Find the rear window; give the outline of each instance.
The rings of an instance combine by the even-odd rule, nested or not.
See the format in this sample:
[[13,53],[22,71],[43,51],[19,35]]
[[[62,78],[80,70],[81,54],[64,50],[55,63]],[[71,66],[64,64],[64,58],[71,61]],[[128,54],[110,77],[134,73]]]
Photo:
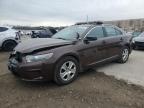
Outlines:
[[123,33],[119,30],[115,28],[116,34],[118,35],[122,35]]
[[4,27],[0,27],[0,32],[3,32],[8,30],[8,28]]
[[122,32],[119,30],[113,27],[105,27],[105,29],[108,37],[109,36],[117,36],[122,35]]

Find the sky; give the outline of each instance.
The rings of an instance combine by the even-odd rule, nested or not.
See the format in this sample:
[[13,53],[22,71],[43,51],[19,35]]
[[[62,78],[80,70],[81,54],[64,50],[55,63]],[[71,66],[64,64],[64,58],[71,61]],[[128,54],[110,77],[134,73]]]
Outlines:
[[97,21],[95,20],[106,21],[116,20],[127,19],[131,19],[144,18],[144,0],[0,0],[0,24],[20,25],[39,26],[65,26],[73,24],[77,22],[87,21],[87,15],[88,17],[88,21]]

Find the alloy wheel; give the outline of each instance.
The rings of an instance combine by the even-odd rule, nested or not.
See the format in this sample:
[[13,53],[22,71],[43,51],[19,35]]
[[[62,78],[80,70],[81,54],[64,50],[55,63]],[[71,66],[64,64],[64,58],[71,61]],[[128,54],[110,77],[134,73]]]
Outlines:
[[123,61],[126,61],[128,59],[129,53],[128,49],[124,49],[122,53],[122,57]]
[[68,61],[66,62],[61,66],[60,71],[60,76],[63,81],[68,81],[72,79],[75,75],[76,71],[76,64],[72,61]]

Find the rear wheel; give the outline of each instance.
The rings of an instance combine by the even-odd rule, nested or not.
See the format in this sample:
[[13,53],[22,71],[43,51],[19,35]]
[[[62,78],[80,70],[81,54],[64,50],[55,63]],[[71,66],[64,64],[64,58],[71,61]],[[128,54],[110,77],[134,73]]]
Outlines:
[[130,54],[129,49],[126,45],[123,49],[122,47],[120,58],[118,61],[120,63],[126,63],[127,62],[129,58],[129,52]]
[[79,64],[77,60],[74,58],[69,56],[67,57],[66,57],[60,60],[57,64],[55,70],[55,74],[54,78],[55,82],[59,85],[65,85],[70,83],[76,79],[79,71]]
[[17,44],[15,41],[11,40],[8,40],[4,42],[2,46],[2,49],[6,51],[12,51],[15,47]]

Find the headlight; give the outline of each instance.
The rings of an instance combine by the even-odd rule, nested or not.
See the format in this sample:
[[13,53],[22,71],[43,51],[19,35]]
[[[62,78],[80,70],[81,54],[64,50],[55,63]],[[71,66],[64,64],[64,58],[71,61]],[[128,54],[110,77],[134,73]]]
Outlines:
[[14,52],[13,50],[11,54],[13,55],[17,54],[16,53],[15,49]]
[[44,61],[50,59],[53,55],[53,53],[47,53],[49,54],[37,55],[34,56],[30,55],[26,56],[26,62],[30,63],[31,62]]
[[135,43],[135,40],[133,38],[132,43]]

